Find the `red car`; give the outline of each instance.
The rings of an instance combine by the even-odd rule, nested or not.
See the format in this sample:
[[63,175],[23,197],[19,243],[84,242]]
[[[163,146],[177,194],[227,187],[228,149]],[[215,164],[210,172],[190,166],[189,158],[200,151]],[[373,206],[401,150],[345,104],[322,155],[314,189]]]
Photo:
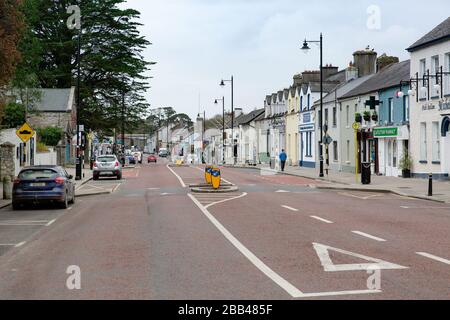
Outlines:
[[148,163],[152,163],[151,162],[157,163],[157,159],[155,155],[149,155],[148,158]]

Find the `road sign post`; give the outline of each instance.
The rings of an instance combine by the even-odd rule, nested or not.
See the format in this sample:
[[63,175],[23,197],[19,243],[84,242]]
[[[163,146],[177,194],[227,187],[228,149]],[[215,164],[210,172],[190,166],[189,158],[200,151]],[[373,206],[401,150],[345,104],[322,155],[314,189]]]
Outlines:
[[25,123],[23,126],[16,131],[17,136],[25,143],[26,143],[33,137],[35,133],[33,129],[27,124],[29,123]]
[[357,134],[360,127],[360,124],[356,122],[352,126],[354,130],[354,139],[355,157],[355,174],[356,182],[358,182],[359,161],[358,152],[358,143]]

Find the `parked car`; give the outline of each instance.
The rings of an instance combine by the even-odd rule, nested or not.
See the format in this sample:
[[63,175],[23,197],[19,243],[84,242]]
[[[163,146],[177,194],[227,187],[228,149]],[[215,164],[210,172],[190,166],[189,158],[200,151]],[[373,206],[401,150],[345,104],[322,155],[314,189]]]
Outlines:
[[129,164],[136,164],[136,160],[134,156],[132,155],[128,155],[127,158],[128,156],[128,160]]
[[142,164],[143,160],[143,158],[142,160],[143,156],[141,152],[140,151],[136,151],[131,154],[134,156],[134,157],[137,163],[138,162],[140,164]]
[[18,176],[14,181],[13,185],[12,200],[12,207],[15,211],[25,204],[38,203],[55,203],[63,208],[67,208],[70,203],[75,203],[75,184],[73,180],[73,176],[68,174],[64,168],[57,166],[32,166],[21,170]]
[[157,163],[157,159],[155,155],[149,155],[147,161],[148,159],[148,163],[155,162],[153,163]]
[[107,155],[103,156],[98,156],[94,164],[93,171],[93,180],[98,180],[102,176],[117,177],[118,180],[122,179],[122,166],[119,161],[115,155]]

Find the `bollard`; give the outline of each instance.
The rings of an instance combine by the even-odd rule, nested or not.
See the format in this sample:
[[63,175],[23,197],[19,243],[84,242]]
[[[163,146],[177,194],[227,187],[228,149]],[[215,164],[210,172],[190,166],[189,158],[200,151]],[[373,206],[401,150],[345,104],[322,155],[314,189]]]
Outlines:
[[429,175],[429,181],[428,192],[428,196],[433,196],[433,189],[432,185],[433,181],[433,175],[431,172]]
[[211,172],[212,180],[212,187],[217,190],[218,189],[220,188],[221,180],[221,174],[220,169],[216,168],[213,168]]
[[9,176],[5,176],[3,179],[3,199],[6,200],[11,200],[12,198],[12,194],[11,177]]
[[212,178],[211,174],[212,170],[212,166],[207,166],[205,169],[205,180],[207,184],[211,184],[212,182]]

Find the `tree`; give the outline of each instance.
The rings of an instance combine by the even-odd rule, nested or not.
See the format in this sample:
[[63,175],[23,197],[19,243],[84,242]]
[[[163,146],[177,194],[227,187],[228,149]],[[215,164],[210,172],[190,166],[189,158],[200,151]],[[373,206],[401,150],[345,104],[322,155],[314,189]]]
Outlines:
[[64,133],[63,130],[57,127],[44,127],[46,128],[41,128],[37,129],[38,140],[48,146],[57,146],[59,142],[62,138]]
[[17,103],[10,103],[6,106],[4,114],[5,112],[4,118],[2,122],[2,126],[6,128],[15,128],[24,124],[25,122],[25,106],[21,104]]
[[23,26],[22,15],[18,9],[21,1],[19,0],[0,0],[0,76],[0,88],[1,88],[8,84],[14,74],[15,68],[20,59],[20,54],[17,48]]
[[[114,128],[121,128],[121,121],[122,98],[125,94],[127,128],[131,128],[146,112],[148,105],[142,95],[148,89],[147,78],[144,74],[153,62],[148,62],[143,59],[142,52],[150,43],[140,35],[138,28],[140,13],[136,10],[118,8],[125,0],[79,0],[82,18],[81,57],[81,101],[82,109],[79,115],[87,129],[110,132]],[[66,88],[76,85],[77,50],[78,30],[69,30],[66,25],[67,17],[66,8],[74,2],[70,0],[24,0],[23,10],[28,27],[21,44],[25,57],[17,72],[17,83],[32,83],[36,78],[40,86],[48,88]]]

